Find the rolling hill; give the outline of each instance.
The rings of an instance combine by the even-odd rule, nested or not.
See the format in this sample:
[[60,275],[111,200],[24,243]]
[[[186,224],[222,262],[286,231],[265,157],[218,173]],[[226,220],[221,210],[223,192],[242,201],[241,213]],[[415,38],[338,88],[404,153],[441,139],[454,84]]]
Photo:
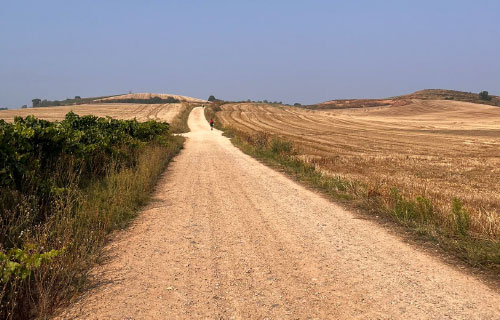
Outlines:
[[313,109],[334,109],[357,108],[370,107],[393,106],[398,106],[411,104],[413,100],[448,100],[484,104],[496,106],[500,106],[500,97],[496,96],[490,95],[491,100],[482,100],[477,93],[465,92],[452,90],[438,89],[425,89],[409,94],[393,97],[381,99],[339,99],[331,100],[307,107]]

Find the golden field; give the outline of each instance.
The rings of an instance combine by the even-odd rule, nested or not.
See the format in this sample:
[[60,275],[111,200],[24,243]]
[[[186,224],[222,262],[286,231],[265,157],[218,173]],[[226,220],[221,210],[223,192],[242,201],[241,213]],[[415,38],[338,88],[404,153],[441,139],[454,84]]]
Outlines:
[[388,194],[392,188],[397,188],[408,198],[422,196],[431,200],[445,220],[451,219],[451,204],[454,197],[461,200],[471,216],[470,229],[477,238],[500,239],[500,107],[457,101],[412,99],[403,105],[395,104],[380,107],[345,109],[333,109],[313,110],[291,107],[244,103],[222,105],[217,116],[222,125],[250,133],[267,132],[278,135],[292,142],[298,151],[298,156],[307,162],[315,164],[322,172],[365,184],[374,193]]
[[187,104],[183,103],[173,104],[139,104],[117,103],[105,103],[101,104],[86,104],[67,106],[47,107],[22,109],[4,110],[0,111],[0,118],[9,122],[13,121],[14,117],[19,116],[26,117],[24,116],[33,115],[39,118],[51,121],[62,120],[68,112],[72,111],[79,115],[93,115],[101,117],[109,116],[113,118],[122,119],[131,119],[135,118],[139,121],[156,120],[170,122],[183,110],[187,108]]

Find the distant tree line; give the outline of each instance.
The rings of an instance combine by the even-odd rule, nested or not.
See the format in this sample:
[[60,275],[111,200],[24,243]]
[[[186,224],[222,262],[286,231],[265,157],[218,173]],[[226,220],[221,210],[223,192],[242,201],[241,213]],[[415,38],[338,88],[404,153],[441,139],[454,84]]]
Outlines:
[[8,110],[8,108],[6,107],[0,107],[0,110]]
[[217,102],[236,103],[257,103],[272,104],[289,105],[287,104],[283,104],[282,101],[270,101],[263,99],[265,100],[251,100],[251,99],[236,101],[230,100],[232,101],[226,101],[221,99],[215,98],[215,96],[211,94],[207,100],[210,102]]
[[175,103],[179,103],[180,101],[181,100],[171,97],[169,97],[164,99],[158,96],[157,96],[147,99],[128,98],[124,99],[113,99],[96,101],[99,103],[127,103],[146,104],[160,104]]
[[[114,96],[115,95],[107,95],[109,96],[93,97],[83,98],[80,96],[76,96],[73,98],[68,98],[64,100],[49,100],[45,99],[43,100],[38,98],[32,99],[32,105],[35,109],[35,107],[40,107],[61,106],[74,105],[90,103],[94,103],[94,100],[97,100],[106,98]],[[108,102],[106,101],[98,101],[101,102]],[[23,105],[22,108],[26,108]]]
[[61,106],[87,103],[96,98],[87,98],[83,99],[79,96],[75,96],[74,98],[68,98],[64,100],[49,100],[45,99],[43,100],[38,98],[32,99],[32,105],[34,108],[37,107]]

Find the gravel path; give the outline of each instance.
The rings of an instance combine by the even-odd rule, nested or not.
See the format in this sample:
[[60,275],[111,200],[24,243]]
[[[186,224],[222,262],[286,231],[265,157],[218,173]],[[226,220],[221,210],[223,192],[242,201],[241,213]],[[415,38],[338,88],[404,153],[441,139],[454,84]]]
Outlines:
[[189,118],[190,134],[184,150],[171,165],[159,184],[153,200],[129,230],[120,233],[108,247],[109,261],[95,270],[98,285],[61,315],[63,319],[358,319],[500,319],[500,295],[472,277],[405,243],[375,223],[361,219],[242,153],[217,131],[210,131],[201,108],[195,108]]

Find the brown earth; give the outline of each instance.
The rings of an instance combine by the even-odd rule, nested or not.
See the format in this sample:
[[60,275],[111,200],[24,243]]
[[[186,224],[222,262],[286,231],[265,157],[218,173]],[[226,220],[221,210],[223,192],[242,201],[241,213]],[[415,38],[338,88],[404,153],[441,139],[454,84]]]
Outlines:
[[20,116],[24,117],[30,115],[34,115],[39,118],[51,121],[62,120],[68,112],[72,111],[79,115],[93,115],[101,117],[109,116],[114,118],[123,119],[130,119],[137,118],[138,121],[157,120],[170,122],[181,111],[187,106],[181,103],[177,104],[131,104],[119,103],[113,104],[107,103],[105,104],[85,104],[79,105],[35,108],[24,109],[6,110],[0,111],[0,118],[9,122],[13,121],[15,116]]
[[107,262],[94,270],[95,286],[85,296],[59,315],[58,319],[330,319],[500,319],[500,294],[473,277],[444,264],[437,258],[411,246],[373,222],[362,219],[267,167],[236,149],[218,130],[210,131],[201,108],[195,108],[189,118],[190,133],[184,149],[162,178],[152,201],[143,211],[129,230],[118,233],[107,249]]
[[[280,107],[258,104],[225,104],[217,115],[223,125],[252,133],[265,131],[282,136],[294,143],[303,159],[316,165],[327,174],[336,175],[352,181],[360,181],[375,191],[389,193],[392,187],[396,187],[409,197],[423,196],[430,199],[445,214],[449,214],[453,197],[461,199],[471,213],[471,230],[481,238],[500,239],[500,154],[500,107],[454,101],[436,100],[416,100],[404,106],[397,106],[332,110],[311,110],[289,107]],[[452,219],[446,215],[445,220]]]

